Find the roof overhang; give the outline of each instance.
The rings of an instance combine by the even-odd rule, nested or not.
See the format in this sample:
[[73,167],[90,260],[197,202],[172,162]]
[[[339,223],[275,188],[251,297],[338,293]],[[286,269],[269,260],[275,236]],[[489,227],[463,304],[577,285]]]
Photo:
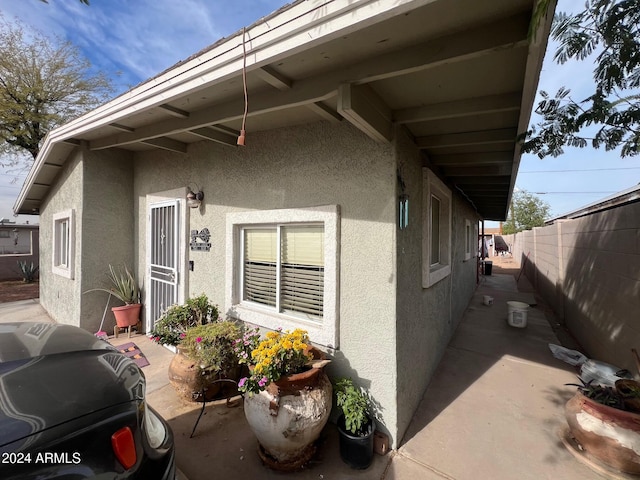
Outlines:
[[184,153],[190,143],[205,140],[221,143],[235,149],[244,111],[243,65],[249,99],[247,127],[249,132],[324,120],[333,122],[348,121],[379,143],[391,142],[394,126],[403,125],[424,155],[424,163],[467,198],[484,219],[501,220],[505,219],[520,159],[518,135],[527,129],[555,4],[539,24],[535,36],[528,35],[537,0],[365,0],[299,1],[284,7],[237,34],[226,38],[95,110],[49,133],[14,206],[15,213],[36,213],[72,150],[82,143],[92,150],[116,148],[137,151],[159,148]]

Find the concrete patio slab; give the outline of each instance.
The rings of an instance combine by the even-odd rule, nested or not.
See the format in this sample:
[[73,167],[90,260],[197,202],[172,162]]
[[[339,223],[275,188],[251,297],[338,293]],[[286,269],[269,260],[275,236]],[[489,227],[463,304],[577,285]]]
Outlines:
[[[511,300],[524,301],[535,294],[524,277],[516,284],[513,275],[501,275],[498,261],[491,276],[483,277],[403,439],[398,450],[383,456],[375,456],[372,467],[363,471],[351,470],[340,460],[338,449],[338,434],[334,424],[327,425],[319,442],[317,455],[307,468],[299,472],[284,474],[263,467],[256,452],[257,442],[244,417],[241,397],[236,397],[228,404],[224,400],[208,403],[193,438],[189,438],[202,405],[187,402],[178,397],[169,383],[167,373],[173,354],[140,334],[109,339],[113,345],[134,342],[151,363],[142,369],[147,379],[148,402],[171,424],[175,437],[177,462],[182,480],[235,479],[301,479],[460,480],[490,479],[496,480],[621,478],[592,468],[581,462],[563,446],[560,434],[565,425],[563,405],[574,392],[563,384],[575,382],[576,372],[570,366],[553,357],[548,347],[549,343],[561,344],[552,330],[553,319],[544,303],[528,309],[526,329],[508,326],[506,302]],[[0,305],[0,322],[39,319],[50,321],[36,300]],[[483,305],[482,296],[486,294],[494,296],[494,305]]]

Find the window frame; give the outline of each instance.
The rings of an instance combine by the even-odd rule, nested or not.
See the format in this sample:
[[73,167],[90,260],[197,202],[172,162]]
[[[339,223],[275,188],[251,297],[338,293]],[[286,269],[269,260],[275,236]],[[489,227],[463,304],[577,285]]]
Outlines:
[[[70,209],[54,214],[52,219],[53,223],[52,250],[52,272],[57,275],[74,280],[75,252],[75,231],[74,210]],[[66,241],[66,245],[61,244],[62,240],[62,229],[65,224],[66,237],[64,237]],[[63,253],[66,255],[66,263],[64,262]],[[62,252],[61,248],[64,248],[64,252]]]
[[471,221],[469,219],[465,219],[465,245],[464,260],[467,261],[471,259],[473,255],[473,246],[472,248],[473,243],[472,238],[474,230],[471,225]]
[[[429,168],[423,168],[423,208],[422,271],[422,288],[428,288],[442,280],[451,274],[452,240],[452,192]],[[439,258],[437,263],[431,263],[432,235],[434,229],[432,225],[432,200],[435,196],[440,203],[438,228],[439,238]]]
[[[273,330],[279,328],[291,330],[298,328],[306,329],[314,343],[332,348],[338,348],[339,299],[339,285],[338,281],[339,263],[340,213],[338,205],[325,205],[327,206],[228,213],[226,219],[226,260],[225,279],[227,283],[225,294],[225,309],[231,316],[255,325]],[[301,315],[276,311],[273,307],[243,300],[242,280],[243,270],[243,228],[269,227],[276,225],[286,226],[303,225],[324,225],[324,286],[323,315],[320,321],[308,319]]]

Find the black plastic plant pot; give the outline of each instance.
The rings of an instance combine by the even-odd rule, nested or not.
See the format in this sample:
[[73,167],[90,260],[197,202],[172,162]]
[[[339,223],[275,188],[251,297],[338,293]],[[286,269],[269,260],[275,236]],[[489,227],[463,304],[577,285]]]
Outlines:
[[373,459],[374,449],[374,439],[375,423],[371,420],[365,425],[364,430],[366,433],[364,436],[354,435],[346,430],[344,415],[340,415],[337,424],[340,436],[339,441],[340,454],[343,461],[353,469],[367,469],[371,464]]

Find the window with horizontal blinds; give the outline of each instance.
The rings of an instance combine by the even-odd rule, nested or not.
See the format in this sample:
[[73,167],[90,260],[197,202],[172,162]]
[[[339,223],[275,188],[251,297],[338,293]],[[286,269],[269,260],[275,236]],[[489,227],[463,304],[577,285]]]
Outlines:
[[324,277],[324,226],[286,226],[281,228],[281,250],[280,307],[282,312],[296,312],[320,319],[323,315]]
[[308,224],[310,225],[279,225],[267,228],[243,228],[243,300],[257,303],[278,309],[278,311],[307,317],[313,319],[323,318],[324,300],[324,229],[322,225]]
[[276,273],[277,263],[277,228],[260,228],[258,229],[244,229],[243,299],[249,301],[275,307],[277,291],[277,277]]

